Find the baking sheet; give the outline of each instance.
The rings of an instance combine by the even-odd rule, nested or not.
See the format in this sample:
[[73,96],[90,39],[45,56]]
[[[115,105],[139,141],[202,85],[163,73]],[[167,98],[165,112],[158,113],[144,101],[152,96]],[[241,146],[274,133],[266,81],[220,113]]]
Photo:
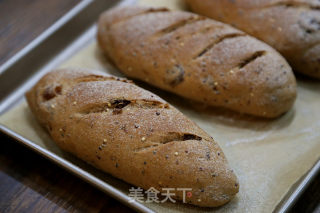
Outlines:
[[[197,108],[191,103],[178,97],[140,83],[141,86],[151,90],[174,105],[217,140],[224,151],[231,165],[238,176],[240,183],[240,191],[236,198],[226,205],[217,209],[202,209],[188,205],[167,203],[163,204],[145,204],[151,209],[158,212],[190,212],[203,211],[226,212],[271,212],[290,189],[293,184],[297,181],[313,166],[320,156],[320,87],[319,82],[300,79],[298,83],[298,99],[293,109],[281,118],[272,121],[243,116],[219,109],[214,108],[206,109]],[[35,121],[24,101],[0,117],[0,123],[38,145],[67,160],[110,184],[124,193],[128,194],[129,185],[125,183],[100,172],[58,149],[45,132]],[[84,67],[102,70],[115,75],[122,76],[102,55],[94,40],[82,50],[62,64],[61,67]],[[182,4],[178,1],[142,0],[141,4],[154,4],[160,6],[169,2],[171,8],[179,9]]]

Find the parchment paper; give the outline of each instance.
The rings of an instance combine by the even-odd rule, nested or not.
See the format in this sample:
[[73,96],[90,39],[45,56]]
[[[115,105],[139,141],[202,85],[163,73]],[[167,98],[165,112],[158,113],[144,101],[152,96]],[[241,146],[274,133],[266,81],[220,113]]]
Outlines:
[[[195,207],[179,203],[173,204],[168,202],[163,204],[150,203],[145,205],[158,212],[197,212],[201,211],[224,212],[271,212],[294,184],[313,166],[320,157],[320,82],[300,78],[298,82],[298,98],[292,110],[277,120],[264,120],[246,116],[215,108],[198,108],[190,102],[171,94],[149,86],[140,82],[136,82],[141,86],[150,90],[159,95],[175,106],[187,116],[193,120],[219,142],[227,157],[231,166],[235,170],[240,182],[240,192],[230,203],[220,208],[212,209]],[[0,123],[19,134],[39,145],[97,176],[113,186],[128,194],[129,185],[97,170],[79,160],[60,150],[51,140],[45,131],[36,123],[24,100],[23,102],[0,117]],[[94,40],[74,56],[61,65],[61,67],[69,67],[73,66],[99,69],[118,76],[122,76],[102,55]],[[181,2],[170,0],[143,0],[139,3],[161,6],[169,2],[171,7],[176,9],[180,7]]]

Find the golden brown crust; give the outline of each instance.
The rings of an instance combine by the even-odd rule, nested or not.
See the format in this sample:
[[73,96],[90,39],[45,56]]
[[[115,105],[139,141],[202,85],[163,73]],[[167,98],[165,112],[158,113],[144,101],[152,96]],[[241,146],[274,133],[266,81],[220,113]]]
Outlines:
[[[193,196],[186,201],[195,205],[212,207],[221,205],[229,201],[239,190],[237,179],[233,171],[229,169],[227,161],[222,151],[216,142],[193,122],[188,119],[176,109],[157,96],[125,80],[94,71],[65,69],[52,72],[44,76],[26,95],[28,103],[33,113],[39,121],[48,131],[53,139],[62,149],[75,155],[98,168],[134,185],[147,189],[153,187],[161,191],[161,187],[178,188],[192,188]],[[183,199],[181,193],[177,192],[179,199]]]
[[283,58],[269,46],[228,25],[200,16],[191,13],[178,11],[169,11],[160,8],[156,9],[140,7],[124,7],[122,8],[115,8],[102,14],[99,21],[98,32],[98,40],[101,47],[123,73],[130,77],[142,80],[161,88],[191,99],[202,102],[207,105],[220,106],[244,113],[265,117],[276,117],[288,111],[293,105],[296,95],[296,81],[291,69]]
[[320,11],[320,2],[315,0],[237,0],[232,1],[228,0],[222,0],[218,1],[212,0],[186,0],[194,12],[201,14],[232,25],[264,41],[272,46],[280,52],[289,62],[295,70],[320,79]]

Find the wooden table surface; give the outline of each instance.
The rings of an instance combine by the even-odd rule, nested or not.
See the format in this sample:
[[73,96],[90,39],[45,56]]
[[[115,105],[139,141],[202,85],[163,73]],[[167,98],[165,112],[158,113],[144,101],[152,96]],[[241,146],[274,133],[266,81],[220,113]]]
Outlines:
[[[0,133],[0,213],[7,212],[132,212],[132,210],[86,183],[30,150],[5,135]],[[80,1],[76,0],[0,0],[0,65],[2,64],[52,24]],[[294,213],[299,212],[320,212],[320,173],[302,196],[290,212]]]

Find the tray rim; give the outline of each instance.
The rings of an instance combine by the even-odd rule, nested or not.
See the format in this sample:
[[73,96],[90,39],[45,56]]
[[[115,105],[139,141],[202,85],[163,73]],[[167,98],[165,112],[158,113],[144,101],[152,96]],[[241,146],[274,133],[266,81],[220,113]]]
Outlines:
[[[118,200],[124,204],[140,212],[155,212],[139,202],[128,202],[129,198],[128,196],[114,187],[87,172],[61,157],[36,144],[35,143],[1,124],[0,125],[0,132],[1,132],[11,137],[21,144],[44,157],[54,163],[92,185],[102,191]],[[87,8],[94,0],[81,0],[78,4],[32,41],[0,66],[0,77],[24,57],[32,53],[36,47],[49,38],[57,31],[67,23],[71,21],[71,19]],[[316,176],[320,171],[320,158],[305,175],[303,175],[300,180],[297,181],[287,193],[279,202],[273,212],[282,213],[288,212],[297,201]],[[0,116],[1,115],[13,107],[22,99],[20,95],[15,95],[16,91],[13,91],[0,103]],[[119,0],[119,4],[135,4],[138,0]],[[1,105],[6,105],[2,108]],[[60,51],[57,55],[61,53]]]

